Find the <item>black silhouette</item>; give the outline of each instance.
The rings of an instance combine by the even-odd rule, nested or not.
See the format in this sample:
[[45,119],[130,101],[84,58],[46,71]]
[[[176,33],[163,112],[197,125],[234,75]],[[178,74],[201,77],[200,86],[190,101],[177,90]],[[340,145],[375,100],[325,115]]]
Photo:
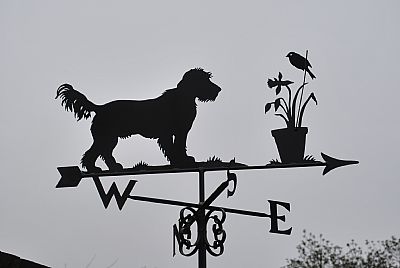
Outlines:
[[274,138],[279,154],[282,163],[303,163],[307,160],[304,159],[305,148],[306,142],[306,135],[308,131],[308,127],[300,127],[296,128],[291,128],[275,129],[270,132]]
[[312,79],[316,78],[314,74],[311,72],[309,68],[313,68],[312,67],[309,61],[305,58],[299,54],[295,52],[289,52],[286,57],[288,57],[291,64],[297,68],[302,70],[306,70]]
[[317,161],[312,155],[307,155],[301,162],[291,163],[283,163],[276,160],[271,160],[269,164],[257,166],[250,166],[240,163],[235,162],[235,158],[228,162],[223,162],[214,157],[205,162],[196,162],[196,167],[172,168],[168,165],[156,166],[149,166],[142,162],[131,168],[126,168],[121,171],[104,171],[96,173],[85,172],[80,170],[79,166],[66,166],[57,168],[61,176],[55,188],[77,187],[84,178],[115,176],[142,175],[157,174],[166,174],[179,173],[200,172],[244,170],[258,170],[284,168],[315,167],[324,167],[323,174],[324,175],[337,168],[349,165],[358,164],[358,161],[337,159],[321,152],[321,155],[325,162]]
[[21,257],[17,256],[7,253],[3,252],[0,251],[0,267],[3,268],[48,268],[50,267],[41,264],[35,263],[35,262],[20,258]]
[[203,102],[214,101],[222,89],[211,81],[212,74],[200,68],[195,68],[186,72],[176,88],[166,90],[162,95],[154,99],[142,100],[119,100],[110,102],[103,105],[97,105],[88,100],[83,94],[77,91],[70,84],[63,84],[58,88],[56,98],[60,97],[66,110],[73,111],[78,121],[83,118],[88,119],[93,111],[96,115],[92,119],[91,131],[93,138],[93,144],[84,154],[81,161],[82,166],[90,172],[97,172],[102,170],[94,165],[99,156],[103,159],[110,170],[123,170],[122,164],[116,162],[112,154],[113,150],[117,144],[119,138],[126,138],[132,135],[139,134],[146,138],[157,139],[161,150],[173,166],[191,166],[195,161],[194,157],[186,155],[186,143],[187,137],[196,116],[196,99]]
[[[294,82],[284,79],[280,72],[277,78],[269,79],[267,83],[279,96],[283,88],[288,98],[279,97],[265,105],[265,114],[273,107],[277,113],[279,109],[283,112],[276,114],[285,120],[287,128],[274,130],[272,132],[278,146],[281,162],[274,160],[267,165],[249,166],[238,162],[234,159],[229,162],[224,162],[215,155],[204,162],[196,162],[194,158],[186,154],[186,139],[196,116],[196,99],[204,102],[216,100],[221,88],[210,81],[211,74],[200,68],[192,69],[186,72],[176,88],[167,90],[158,98],[146,100],[119,100],[101,105],[94,104],[68,84],[63,84],[58,88],[56,98],[60,97],[66,110],[72,111],[77,119],[88,118],[94,113],[91,130],[94,141],[90,149],[84,153],[81,162],[87,172],[82,171],[76,166],[57,167],[61,177],[56,188],[77,187],[83,178],[92,178],[105,208],[107,208],[114,197],[120,210],[122,210],[127,200],[169,205],[182,207],[178,223],[173,225],[173,256],[175,252],[176,241],[181,255],[188,256],[198,253],[198,267],[205,268],[207,253],[217,257],[224,253],[224,244],[227,235],[223,226],[227,213],[270,219],[270,233],[290,235],[293,228],[282,227],[287,216],[278,212],[282,207],[290,212],[290,203],[280,201],[268,200],[270,213],[214,206],[213,202],[226,190],[227,197],[233,196],[237,187],[237,175],[231,172],[235,170],[277,169],[303,167],[324,167],[323,175],[339,167],[355,164],[359,161],[337,159],[321,153],[324,162],[318,161],[311,155],[304,157],[306,135],[309,129],[301,126],[305,108],[311,100],[317,103],[314,93],[310,94],[304,103],[301,102],[305,85],[306,71],[314,78],[316,77],[307,68],[311,66],[307,60],[308,50],[305,59],[293,52],[287,55],[294,66],[304,70],[304,80],[298,89],[292,92],[290,86]],[[99,178],[133,175],[187,173],[198,172],[198,203],[187,202],[146,196],[131,195],[137,180],[130,180],[122,194],[114,181],[106,192]],[[116,162],[112,154],[119,138],[125,138],[138,133],[146,138],[157,139],[159,146],[171,165],[151,166],[142,161],[129,168],[123,169],[122,165]],[[222,182],[206,199],[205,172],[227,171],[227,180]],[[110,170],[104,171],[94,165],[100,155]],[[298,61],[293,63],[291,57],[295,54],[304,60],[302,69]],[[198,228],[193,232],[192,227]]]
[[[274,89],[277,96],[281,93],[283,87],[287,93],[286,97],[278,97],[272,102],[268,102],[265,106],[265,114],[274,107],[275,114],[283,119],[286,124],[286,128],[280,129],[276,129],[271,131],[277,145],[279,153],[282,163],[302,163],[312,161],[313,157],[304,158],[306,135],[308,131],[308,127],[302,127],[302,125],[305,109],[312,99],[317,105],[317,100],[313,92],[311,92],[303,104],[303,99],[302,99],[306,83],[305,80],[306,73],[304,72],[303,82],[296,91],[292,91],[290,86],[294,83],[289,80],[283,80],[283,75],[279,71],[278,78],[268,79],[267,84],[269,88]],[[295,52],[290,52],[287,56],[292,64],[297,68],[304,67],[305,61],[310,66],[311,66],[307,60]],[[316,77],[310,72],[309,72],[312,77]],[[299,64],[303,61],[303,65]]]
[[[288,128],[294,129],[302,126],[302,122],[304,115],[305,109],[311,99],[317,104],[317,100],[314,93],[312,91],[304,103],[298,100],[300,94],[304,88],[307,83],[303,83],[294,93],[290,87],[293,82],[288,80],[283,80],[283,75],[279,71],[278,78],[268,79],[267,83],[268,87],[272,89],[275,88],[276,95],[280,94],[283,87],[287,89],[287,98],[282,97],[278,97],[272,102],[268,102],[265,106],[264,112],[267,113],[273,106],[276,113],[280,110],[284,112],[274,114],[282,118],[283,118]],[[296,109],[299,109],[299,113],[296,113]],[[291,96],[295,93],[293,97]]]

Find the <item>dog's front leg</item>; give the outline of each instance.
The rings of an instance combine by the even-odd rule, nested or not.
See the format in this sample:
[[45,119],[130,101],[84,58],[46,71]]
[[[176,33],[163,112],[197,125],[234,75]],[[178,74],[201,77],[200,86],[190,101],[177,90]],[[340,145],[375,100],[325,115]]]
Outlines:
[[186,145],[188,132],[184,132],[176,135],[175,134],[174,145],[175,158],[174,160],[176,165],[183,166],[189,166],[195,163],[195,158],[191,156],[188,156],[186,150]]

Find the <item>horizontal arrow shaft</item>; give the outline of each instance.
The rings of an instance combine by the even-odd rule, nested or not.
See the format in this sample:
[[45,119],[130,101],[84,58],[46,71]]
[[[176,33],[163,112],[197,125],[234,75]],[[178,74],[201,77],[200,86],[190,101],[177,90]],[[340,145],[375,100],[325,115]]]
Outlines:
[[234,165],[230,167],[229,166],[215,167],[207,167],[185,168],[173,168],[165,169],[143,170],[139,170],[125,169],[121,171],[105,171],[97,173],[90,173],[82,172],[81,176],[82,178],[95,176],[98,177],[119,176],[126,175],[137,175],[160,174],[183,173],[191,173],[205,171],[203,172],[216,171],[224,171],[228,170],[232,171],[237,170],[254,170],[275,169],[294,168],[303,167],[307,167],[326,166],[326,163],[318,161],[317,162],[307,163],[299,163],[277,164],[266,165],[252,166],[236,166]]
[[79,184],[82,178],[95,177],[125,176],[130,175],[166,174],[177,173],[189,173],[194,172],[201,173],[212,171],[256,170],[279,169],[309,167],[319,167],[317,166],[325,167],[322,175],[324,175],[336,168],[348,165],[358,164],[358,161],[348,160],[342,160],[331,157],[322,153],[321,154],[325,162],[318,161],[299,163],[277,163],[265,165],[249,166],[243,164],[235,163],[214,167],[203,167],[181,168],[176,168],[169,166],[146,167],[146,170],[139,170],[130,168],[119,171],[105,171],[93,173],[83,172],[77,166],[63,167],[58,167],[61,177],[56,187],[56,188],[75,187]]
[[[128,198],[132,199],[132,200],[148,202],[162,204],[178,206],[185,207],[190,207],[199,208],[203,205],[194,203],[180,201],[164,199],[150,197],[138,196],[129,196]],[[221,207],[213,206],[208,206],[205,210],[222,209],[228,213],[244,215],[248,216],[261,217],[269,217],[271,216],[265,213],[244,210]]]

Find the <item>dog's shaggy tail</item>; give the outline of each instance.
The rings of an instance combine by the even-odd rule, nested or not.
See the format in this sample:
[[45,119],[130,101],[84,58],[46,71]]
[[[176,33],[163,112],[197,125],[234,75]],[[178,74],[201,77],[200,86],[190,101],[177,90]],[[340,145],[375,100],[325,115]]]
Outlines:
[[57,94],[55,98],[57,99],[59,96],[62,100],[61,105],[65,107],[65,110],[73,112],[78,121],[83,118],[87,119],[91,116],[91,112],[96,112],[99,106],[95,104],[90,101],[81,93],[76,90],[69,84],[62,84],[57,90]]

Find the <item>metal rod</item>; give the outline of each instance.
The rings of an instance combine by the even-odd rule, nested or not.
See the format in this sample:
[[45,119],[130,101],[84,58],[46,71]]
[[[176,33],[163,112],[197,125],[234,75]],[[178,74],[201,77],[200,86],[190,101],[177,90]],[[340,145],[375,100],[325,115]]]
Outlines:
[[207,199],[207,200],[204,201],[202,205],[202,208],[206,208],[209,207],[214,200],[228,187],[229,183],[228,181],[224,181]]
[[218,167],[207,167],[185,168],[175,168],[163,169],[163,168],[151,170],[141,170],[125,169],[122,171],[114,172],[116,171],[105,171],[96,173],[92,173],[82,172],[81,175],[82,178],[86,178],[95,176],[98,177],[121,176],[122,175],[137,175],[160,174],[183,173],[193,173],[195,172],[200,174],[205,172],[214,171],[222,171],[231,170],[229,171],[238,170],[255,170],[274,169],[297,168],[301,167],[305,167],[326,166],[326,163],[322,162],[315,162],[313,163],[296,163],[282,164],[270,165],[248,166],[236,166],[228,167],[230,166]]
[[204,202],[205,200],[205,181],[204,176],[205,170],[203,169],[198,169],[199,177],[199,202],[200,204]]
[[200,205],[198,204],[180,201],[163,199],[150,197],[138,196],[130,196],[127,198],[129,198],[136,201],[140,201],[153,203],[171,205],[185,207],[194,207],[198,208]]
[[[199,204],[181,201],[172,200],[140,196],[129,196],[128,198],[136,201],[140,201],[160,204],[171,205],[185,207],[190,207],[199,208],[202,206]],[[223,209],[225,212],[229,213],[243,215],[247,216],[262,217],[269,217],[271,216],[267,214],[262,212],[258,212],[238,209],[214,206],[209,206],[204,210],[208,210]]]
[[197,172],[199,172],[199,204],[202,206],[198,209],[197,213],[198,219],[198,239],[199,237],[198,244],[198,267],[201,268],[206,268],[206,253],[207,255],[206,248],[206,235],[207,237],[206,229],[205,210],[203,204],[205,200],[205,182],[204,171],[205,170],[201,169]]
[[[237,209],[228,208],[220,207],[221,208],[226,212],[228,213],[244,215],[248,216],[261,217],[269,217],[271,216],[267,214],[262,212],[257,212],[245,210]],[[208,208],[212,209],[219,208],[217,207],[211,206]]]

